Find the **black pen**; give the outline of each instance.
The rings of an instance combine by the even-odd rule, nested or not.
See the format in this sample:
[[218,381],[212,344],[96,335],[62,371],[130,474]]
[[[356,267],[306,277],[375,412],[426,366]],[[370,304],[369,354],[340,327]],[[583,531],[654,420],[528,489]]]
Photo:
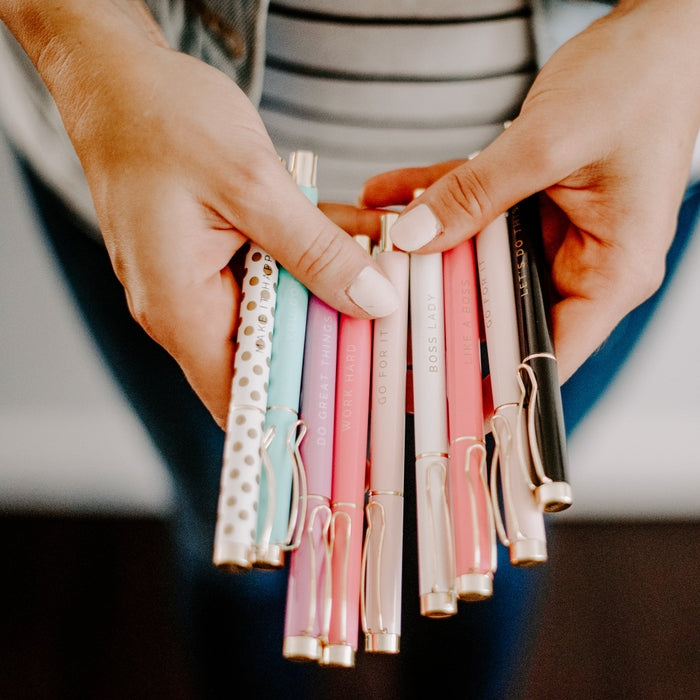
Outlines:
[[521,359],[518,376],[522,391],[521,405],[527,416],[528,437],[536,499],[546,512],[556,512],[568,508],[572,501],[571,487],[566,481],[567,459],[566,437],[557,362],[553,348],[549,281],[544,252],[538,195],[533,195],[512,207],[508,214],[508,223]]

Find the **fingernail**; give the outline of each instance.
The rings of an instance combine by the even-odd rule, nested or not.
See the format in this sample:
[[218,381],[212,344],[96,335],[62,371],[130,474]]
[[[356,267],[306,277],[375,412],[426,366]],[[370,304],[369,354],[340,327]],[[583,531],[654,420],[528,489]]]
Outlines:
[[391,231],[392,241],[403,250],[409,252],[419,249],[435,238],[442,230],[441,224],[428,205],[424,204],[419,205],[400,216],[393,225]]
[[374,317],[381,317],[389,315],[398,308],[399,300],[397,292],[389,280],[372,267],[367,266],[358,274],[347,289],[347,293],[354,303]]

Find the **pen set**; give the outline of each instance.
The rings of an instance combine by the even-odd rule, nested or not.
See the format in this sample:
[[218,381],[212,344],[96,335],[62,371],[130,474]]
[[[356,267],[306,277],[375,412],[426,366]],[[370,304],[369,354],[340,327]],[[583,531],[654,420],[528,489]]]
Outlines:
[[[492,596],[499,540],[508,548],[511,565],[530,566],[547,561],[544,513],[560,511],[571,504],[571,491],[566,479],[566,446],[556,360],[554,356],[537,198],[518,203],[473,238],[441,254],[408,254],[393,247],[390,228],[399,214],[383,213],[380,241],[373,247],[368,237],[356,236],[395,287],[402,302],[391,315],[371,321],[343,315],[318,299],[252,241],[247,251],[222,468],[213,558],[216,565],[232,570],[289,568],[282,654],[289,659],[352,668],[363,632],[365,652],[396,654],[400,651],[402,595],[406,396],[409,341],[411,356],[416,498],[419,610],[424,617],[448,617],[458,613],[458,601],[478,601]],[[317,203],[315,154],[297,150],[288,161],[291,176],[313,204]],[[486,349],[493,415],[484,416],[482,346]],[[489,431],[493,440],[490,462],[486,445]]]

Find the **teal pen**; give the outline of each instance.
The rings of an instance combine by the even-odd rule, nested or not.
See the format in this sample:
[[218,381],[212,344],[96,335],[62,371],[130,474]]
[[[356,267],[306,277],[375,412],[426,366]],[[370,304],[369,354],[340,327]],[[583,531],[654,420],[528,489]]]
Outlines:
[[[263,456],[263,463],[255,554],[255,565],[262,568],[278,568],[284,565],[284,552],[297,547],[302,534],[306,507],[306,479],[298,447],[306,431],[299,418],[300,393],[308,303],[308,290],[286,270],[280,266],[274,324],[265,430],[273,428],[273,437]],[[317,204],[318,198],[316,186],[316,156],[308,151],[296,151],[290,156],[289,169],[293,179],[312,203]]]

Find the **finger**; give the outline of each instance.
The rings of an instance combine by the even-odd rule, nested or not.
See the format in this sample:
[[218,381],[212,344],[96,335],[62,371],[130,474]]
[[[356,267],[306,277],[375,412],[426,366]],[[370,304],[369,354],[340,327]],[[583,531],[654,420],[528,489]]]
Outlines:
[[319,202],[319,209],[338,226],[352,236],[359,235],[369,236],[374,241],[378,241],[381,230],[381,218],[388,210],[376,209],[366,209],[347,204]]
[[368,253],[309,201],[278,162],[272,161],[262,165],[258,178],[247,189],[246,205],[243,211],[240,202],[228,200],[228,214],[236,226],[265,250],[313,293],[342,313],[364,318],[384,316],[393,312],[399,305],[398,293]]
[[360,206],[372,208],[406,204],[412,201],[416,189],[424,189],[431,185],[443,175],[464,162],[463,160],[453,160],[424,167],[404,168],[386,172],[372,177],[365,182],[359,197]]
[[546,131],[532,112],[526,117],[520,117],[493,142],[479,154],[444,174],[419,197],[412,201],[401,214],[392,228],[392,236],[396,245],[407,251],[436,252],[450,248],[476,233],[517,202],[558,182],[578,166],[578,159],[574,149],[561,147],[566,133],[557,126]]
[[224,429],[229,406],[234,352],[234,338],[239,312],[240,290],[231,271],[225,267],[219,274],[183,288],[172,285],[153,285],[148,293],[136,297],[127,291],[127,300],[133,316],[150,336],[170,353],[179,364],[187,380],[220,427]]

